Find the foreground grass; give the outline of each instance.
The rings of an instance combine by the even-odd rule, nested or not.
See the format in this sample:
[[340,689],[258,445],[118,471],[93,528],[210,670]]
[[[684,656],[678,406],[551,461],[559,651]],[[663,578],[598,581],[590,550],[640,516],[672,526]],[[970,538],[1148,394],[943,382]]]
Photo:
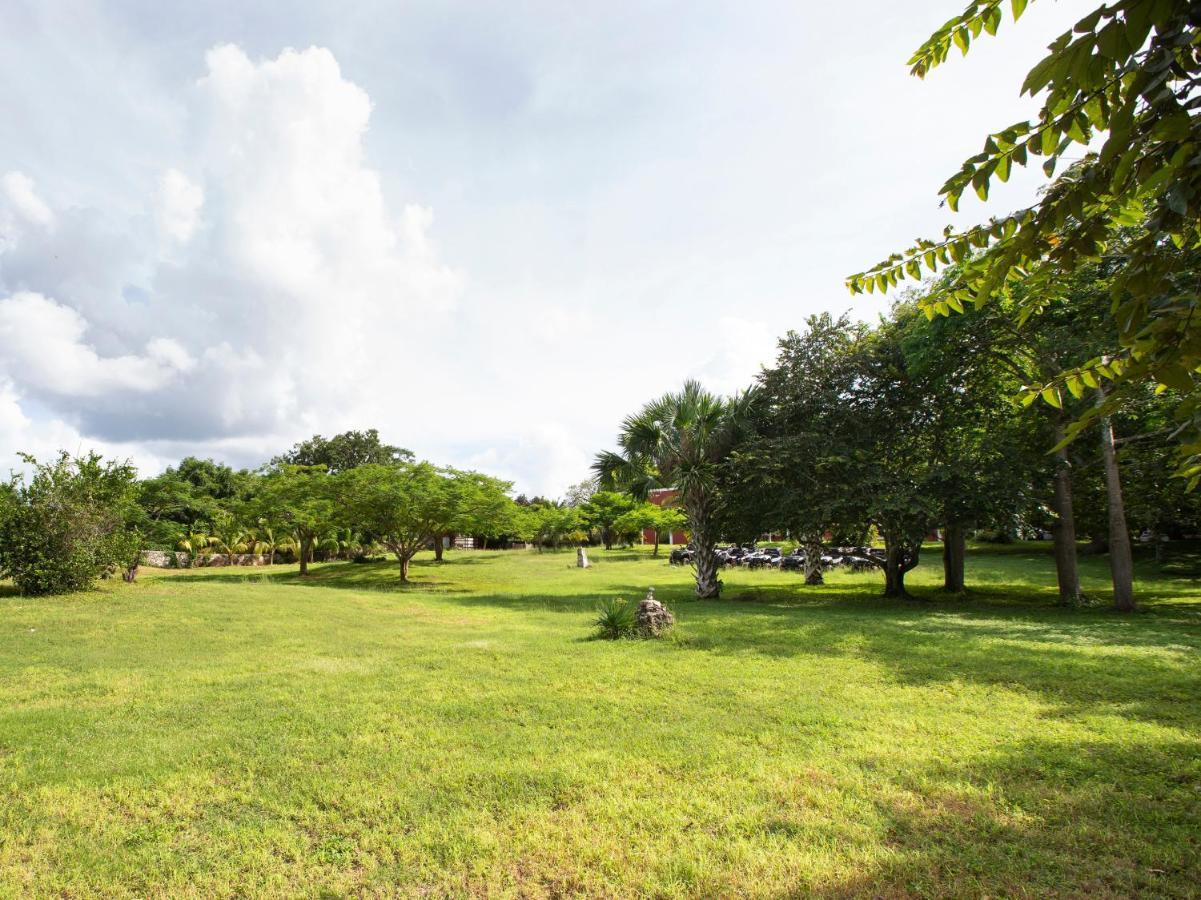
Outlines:
[[[969,558],[973,595],[948,601],[931,590],[939,571],[925,565],[914,573],[920,604],[877,600],[879,575],[839,575],[816,591],[784,573],[728,571],[722,602],[689,601],[688,572],[637,552],[600,553],[592,570],[575,570],[569,554],[455,553],[441,566],[421,559],[411,588],[397,585],[394,565],[328,565],[303,582],[289,569],[164,573],[88,595],[48,599],[0,598],[0,896],[467,895],[1197,896],[1201,875],[1201,588],[1189,565],[1142,563],[1138,586],[1147,610],[1133,616],[1054,609],[1046,548],[1018,547]],[[607,642],[586,639],[596,598],[640,596],[652,583],[680,618],[670,640]],[[1085,564],[1086,588],[1104,599],[1103,562]]]

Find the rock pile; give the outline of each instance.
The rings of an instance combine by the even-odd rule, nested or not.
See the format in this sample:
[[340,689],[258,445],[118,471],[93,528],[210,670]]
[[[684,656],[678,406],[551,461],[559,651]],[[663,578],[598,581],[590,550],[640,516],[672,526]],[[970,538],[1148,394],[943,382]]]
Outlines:
[[657,637],[674,625],[674,616],[660,601],[655,600],[653,587],[648,589],[646,597],[639,605],[636,615],[636,627],[641,634],[652,637]]

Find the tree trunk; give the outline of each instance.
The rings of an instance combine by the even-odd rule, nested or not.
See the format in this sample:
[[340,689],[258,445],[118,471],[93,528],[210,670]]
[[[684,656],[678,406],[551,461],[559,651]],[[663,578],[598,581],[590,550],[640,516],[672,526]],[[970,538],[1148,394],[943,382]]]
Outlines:
[[299,549],[300,565],[299,575],[304,576],[308,575],[308,559],[310,551],[310,541],[302,536]]
[[955,522],[944,525],[943,544],[944,590],[953,593],[962,593],[965,589],[965,571],[966,529],[961,523]]
[[435,562],[443,562],[444,543],[443,545],[444,535],[435,535],[434,542]]
[[1135,609],[1133,589],[1132,551],[1126,518],[1111,420],[1105,416],[1101,421],[1101,436],[1108,504],[1109,554],[1114,594],[1114,606],[1118,611],[1131,611]]
[[410,560],[410,556],[405,553],[398,553],[399,566],[400,572],[400,581],[407,583],[408,579]]
[[696,596],[700,599],[715,599],[720,596],[721,582],[717,575],[718,567],[715,552],[715,541],[709,530],[708,511],[707,505],[703,501],[692,505],[689,509],[689,516],[691,520],[695,550],[693,561],[696,583]]
[[[1054,485],[1054,506],[1056,521],[1053,527],[1054,550],[1060,605],[1075,606],[1081,601],[1076,549],[1076,535],[1072,494],[1071,467],[1065,447],[1056,451]],[[1054,439],[1057,445],[1065,438],[1062,416],[1056,416],[1053,427]]]
[[886,548],[885,575],[886,580],[884,596],[908,599],[911,598],[905,587],[904,580],[906,573],[916,567],[919,557],[919,552],[918,548],[910,549],[895,541],[890,539],[886,532],[885,536]]
[[660,535],[659,531],[655,528],[654,535],[654,543],[653,556],[657,557],[659,554],[660,539]]
[[821,567],[821,552],[822,546],[820,541],[810,540],[804,542],[805,563],[804,568],[806,585],[821,585],[825,583]]

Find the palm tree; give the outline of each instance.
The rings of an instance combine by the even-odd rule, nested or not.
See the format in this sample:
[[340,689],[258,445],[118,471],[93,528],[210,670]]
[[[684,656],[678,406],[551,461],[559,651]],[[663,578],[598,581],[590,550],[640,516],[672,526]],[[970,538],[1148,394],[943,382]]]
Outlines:
[[669,393],[643,407],[642,411],[625,419],[618,440],[620,452],[600,452],[593,466],[603,489],[623,489],[644,500],[653,488],[670,488],[679,491],[678,499],[686,514],[695,547],[696,594],[700,598],[716,598],[720,592],[715,551],[716,474],[718,468],[743,437],[753,396],[749,391],[728,400],[707,391],[696,381],[687,381],[680,393]]
[[231,517],[223,516],[213,525],[213,533],[210,537],[210,546],[227,555],[229,566],[235,565],[235,555],[247,552],[251,537],[248,531],[239,524]]
[[212,537],[200,531],[194,530],[184,535],[176,544],[177,549],[187,552],[190,558],[189,563],[190,567],[196,567],[197,561],[204,550],[212,545]]
[[274,563],[275,554],[282,549],[284,549],[285,539],[276,535],[273,527],[261,525],[252,541],[255,552],[266,557],[267,564],[270,565]]
[[340,559],[344,552],[349,550],[352,545],[352,533],[350,528],[344,529],[334,528],[318,540],[317,545],[326,555],[326,559],[335,560]]

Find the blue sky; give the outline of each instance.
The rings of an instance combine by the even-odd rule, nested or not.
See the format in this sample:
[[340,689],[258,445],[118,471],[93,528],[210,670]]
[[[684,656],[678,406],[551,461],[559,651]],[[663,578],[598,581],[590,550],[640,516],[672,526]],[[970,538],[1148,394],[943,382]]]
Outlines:
[[690,376],[733,392],[772,358],[775,338],[822,309],[870,318],[881,312],[879,298],[850,298],[842,280],[913,239],[1030,201],[1042,174],[1019,173],[985,205],[966,201],[956,217],[938,206],[937,187],[984,138],[1034,108],[1016,89],[1043,46],[1096,3],[1041,0],[1021,20],[921,82],[907,75],[908,54],[960,4],[955,2],[773,3],[27,3],[8,1],[0,12],[0,219],[0,466],[22,451],[98,448],[155,470],[190,452],[251,466],[305,435],[367,426],[435,461],[480,467],[515,480],[521,491],[555,494],[586,475],[591,454],[610,443],[622,416]]

